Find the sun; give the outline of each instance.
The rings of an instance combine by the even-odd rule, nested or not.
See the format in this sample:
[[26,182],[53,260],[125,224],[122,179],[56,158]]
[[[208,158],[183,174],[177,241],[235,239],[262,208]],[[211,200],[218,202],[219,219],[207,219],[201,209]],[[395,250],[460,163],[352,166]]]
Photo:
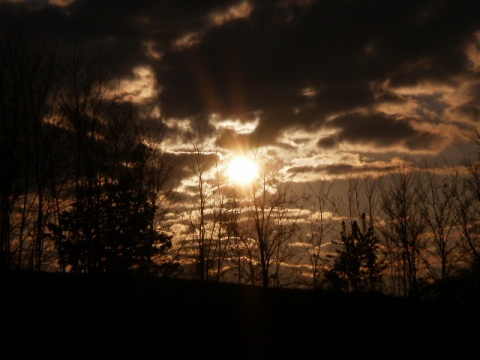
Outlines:
[[227,174],[230,179],[234,182],[240,185],[245,185],[250,183],[254,180],[259,176],[259,167],[257,163],[249,157],[243,156],[236,156],[228,163],[227,170]]

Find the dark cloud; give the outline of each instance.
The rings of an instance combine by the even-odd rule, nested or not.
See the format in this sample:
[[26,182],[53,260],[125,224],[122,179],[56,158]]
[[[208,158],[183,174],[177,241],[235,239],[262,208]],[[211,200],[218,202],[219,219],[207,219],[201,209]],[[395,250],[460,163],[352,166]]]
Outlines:
[[[207,123],[212,112],[224,118],[260,118],[261,127],[249,137],[223,133],[218,144],[251,142],[262,137],[261,144],[271,144],[282,131],[294,127],[315,130],[324,124],[327,118],[359,109],[371,109],[380,104],[401,103],[405,100],[383,86],[415,86],[428,81],[446,83],[459,76],[478,77],[465,53],[466,44],[475,40],[474,33],[480,30],[480,2],[467,0],[365,1],[337,0],[287,1],[250,1],[250,11],[243,16],[235,15],[221,17],[215,22],[211,14],[221,14],[233,6],[242,5],[242,1],[128,0],[79,0],[64,8],[38,1],[21,3],[1,2],[0,7],[0,22],[22,26],[30,40],[55,44],[64,52],[81,46],[86,53],[103,53],[109,68],[115,69],[120,76],[131,76],[134,66],[149,65],[155,71],[164,117],[194,119],[199,130],[214,131]],[[329,149],[338,141],[381,146],[403,145],[409,149],[429,149],[439,140],[435,134],[415,129],[408,121],[376,113],[368,115],[342,115],[328,124],[341,130],[335,137],[320,139],[319,146]],[[478,122],[478,103],[471,99],[451,112]],[[147,42],[159,56],[149,56],[146,46]],[[436,102],[439,117],[446,106]],[[179,46],[177,41],[188,36],[190,40]]]
[[472,101],[470,101],[459,106],[454,108],[453,111],[457,116],[468,119],[473,122],[477,123],[480,122],[480,102],[476,100]]
[[474,123],[480,123],[480,84],[470,88],[468,95],[469,100],[451,109],[451,112],[455,118],[466,119]]
[[[172,104],[183,117],[204,112],[217,112],[226,117],[256,111],[262,111],[262,122],[266,128],[283,129],[294,123],[305,126],[322,122],[328,114],[370,106],[377,102],[397,100],[393,95],[380,97],[372,90],[371,84],[389,80],[396,85],[412,85],[427,80],[445,79],[466,71],[465,43],[479,27],[479,21],[473,14],[475,7],[471,2],[427,1],[412,2],[344,1],[316,1],[309,7],[277,7],[274,2],[257,2],[250,18],[236,21],[205,33],[202,41],[195,47],[181,52],[167,52],[164,63],[168,69],[163,78],[165,85],[164,102]],[[311,99],[301,95],[301,90],[309,87],[317,91]],[[181,102],[182,94],[188,101]],[[402,131],[410,131],[406,126]]]
[[308,173],[320,175],[326,175],[335,177],[341,175],[348,174],[352,175],[357,174],[377,174],[381,175],[396,168],[394,165],[376,164],[370,164],[366,163],[362,165],[353,165],[346,163],[337,163],[335,164],[329,164],[316,166],[294,167],[290,168],[289,171],[291,173]]
[[443,139],[435,134],[425,131],[416,130],[410,123],[408,119],[403,118],[401,119],[381,113],[366,114],[360,113],[353,113],[346,115],[337,117],[326,125],[326,127],[338,129],[338,133],[330,137],[319,140],[318,145],[321,147],[332,147],[339,142],[347,142],[353,144],[358,144],[371,145],[385,147],[394,147],[397,145],[405,145],[409,150],[426,149],[430,149],[435,142]]
[[338,144],[338,140],[337,136],[330,136],[323,138],[318,141],[317,144],[320,148],[328,149],[333,148]]

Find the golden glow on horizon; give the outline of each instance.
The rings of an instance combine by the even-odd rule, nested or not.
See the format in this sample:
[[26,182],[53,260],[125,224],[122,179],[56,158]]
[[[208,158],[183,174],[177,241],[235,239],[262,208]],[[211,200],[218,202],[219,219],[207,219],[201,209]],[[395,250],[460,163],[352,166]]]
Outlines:
[[250,183],[256,179],[259,175],[259,167],[257,163],[253,160],[245,156],[235,156],[229,163],[227,167],[227,175],[231,180],[237,184],[241,185],[245,185]]

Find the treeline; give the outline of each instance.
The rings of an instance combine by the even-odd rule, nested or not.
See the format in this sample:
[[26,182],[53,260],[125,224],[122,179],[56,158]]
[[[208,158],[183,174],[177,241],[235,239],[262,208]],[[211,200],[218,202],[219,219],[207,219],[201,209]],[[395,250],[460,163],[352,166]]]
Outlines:
[[[95,274],[134,274],[142,276],[180,276],[208,281],[225,281],[269,287],[302,287],[349,292],[378,292],[410,298],[441,298],[464,299],[477,292],[480,242],[480,174],[475,150],[466,151],[463,166],[433,166],[411,167],[406,162],[380,176],[367,175],[348,178],[346,194],[334,193],[335,180],[300,185],[292,174],[282,173],[277,160],[258,154],[262,176],[250,186],[239,188],[229,184],[222,171],[222,150],[188,130],[182,140],[185,151],[180,155],[166,153],[161,146],[167,133],[162,119],[143,114],[135,104],[124,101],[118,89],[112,89],[113,74],[106,73],[100,58],[89,59],[79,50],[68,56],[52,51],[37,51],[19,37],[3,33],[0,45],[0,271],[24,270],[40,272],[53,271]],[[478,145],[480,137],[471,138],[473,145]]]
[[168,191],[161,191],[166,180],[165,173],[170,170],[161,156],[145,139],[145,130],[135,106],[121,100],[111,88],[112,75],[106,72],[100,58],[89,59],[79,50],[67,57],[57,52],[35,49],[21,37],[6,33],[1,40],[0,61],[0,264],[1,270],[66,271],[86,273],[121,273],[133,271],[143,274],[172,271],[176,265],[172,262],[158,263],[155,259],[163,256],[172,244],[172,236],[158,229],[160,196],[168,196]]

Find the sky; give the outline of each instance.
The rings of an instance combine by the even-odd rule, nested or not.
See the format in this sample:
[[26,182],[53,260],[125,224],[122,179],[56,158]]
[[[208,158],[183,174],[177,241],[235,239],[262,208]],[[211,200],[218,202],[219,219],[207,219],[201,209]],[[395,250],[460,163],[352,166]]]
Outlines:
[[452,163],[458,159],[457,141],[480,122],[480,1],[470,0],[390,1],[384,0],[240,0],[187,1],[183,0],[0,0],[0,22],[9,21],[23,27],[28,37],[40,44],[47,43],[68,51],[78,47],[90,54],[103,54],[107,68],[115,70],[123,99],[141,104],[152,118],[161,117],[169,135],[165,143],[169,151],[181,151],[183,133],[188,129],[211,138],[215,147],[228,151],[261,149],[283,161],[285,170],[294,173],[301,169],[300,180],[310,181],[327,176],[340,177],[367,170],[381,173],[396,166],[404,160],[420,164],[425,158],[434,159],[441,157]]

